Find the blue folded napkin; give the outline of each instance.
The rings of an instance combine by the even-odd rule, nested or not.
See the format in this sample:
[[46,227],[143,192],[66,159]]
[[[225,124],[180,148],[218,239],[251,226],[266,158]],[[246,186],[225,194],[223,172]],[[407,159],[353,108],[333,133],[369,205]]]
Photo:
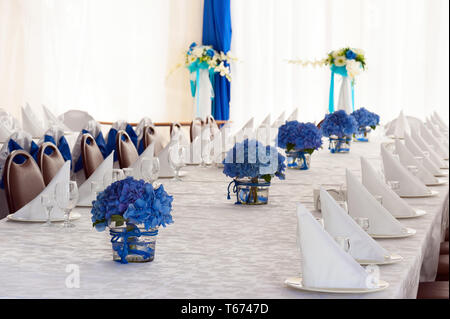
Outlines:
[[[116,148],[116,137],[118,132],[116,128],[111,128],[108,134],[108,138],[106,147],[108,155],[112,153]],[[130,124],[127,124],[125,131],[126,131],[136,148],[138,147],[137,144],[138,137],[134,130]],[[117,161],[117,152],[115,152],[114,155],[114,161]]]
[[[59,143],[56,143],[55,139],[51,136],[49,135],[45,135],[44,138],[44,142],[48,142],[52,143],[57,146],[58,149],[63,157],[65,161],[71,161],[72,157],[69,145],[65,137],[61,136],[59,140]],[[45,149],[45,154],[49,155],[53,152],[49,149]]]
[[[100,150],[104,158],[106,158],[109,154],[107,151],[107,146],[102,133],[101,131],[95,138],[96,143]],[[76,162],[74,171],[76,172],[80,171],[83,167],[83,164],[82,157],[80,154],[80,156]],[[87,133],[92,134],[92,133],[84,129],[83,128],[82,133],[82,134],[86,134]]]

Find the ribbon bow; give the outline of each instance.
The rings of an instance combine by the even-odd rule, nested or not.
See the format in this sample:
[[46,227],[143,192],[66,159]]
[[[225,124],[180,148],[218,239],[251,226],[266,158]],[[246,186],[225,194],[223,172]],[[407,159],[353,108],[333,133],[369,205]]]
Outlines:
[[[331,69],[330,94],[329,92],[329,112],[330,114],[334,112],[334,80],[335,74],[339,74],[343,77],[347,77],[348,75],[347,70],[345,66],[340,66],[340,67],[333,65],[332,65],[330,69]],[[351,85],[352,105],[353,111],[355,110],[354,105],[354,83],[355,82],[351,81]]]

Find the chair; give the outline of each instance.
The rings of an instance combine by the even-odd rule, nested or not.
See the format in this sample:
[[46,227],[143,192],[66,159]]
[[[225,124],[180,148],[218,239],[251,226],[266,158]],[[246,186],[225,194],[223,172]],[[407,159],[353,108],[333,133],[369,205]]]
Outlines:
[[69,110],[63,114],[58,117],[58,119],[62,121],[66,127],[67,126],[70,129],[75,132],[80,132],[86,125],[89,121],[94,120],[94,119],[91,115],[86,112],[79,110]]
[[427,282],[419,283],[419,286],[417,295],[417,299],[449,299],[449,282],[447,281],[437,281],[435,282]]
[[172,138],[172,133],[174,130],[178,130],[181,131],[181,124],[177,123],[179,122],[175,122],[171,124],[170,129],[170,135]]
[[449,243],[450,242],[446,241],[440,244],[440,255],[449,255]]
[[9,213],[12,214],[19,210],[40,194],[45,188],[44,180],[38,165],[29,153],[23,150],[16,150],[9,155],[6,160],[3,172],[3,178]]
[[[65,161],[62,155],[54,143],[46,142],[41,145],[38,152],[38,165],[41,171],[44,181],[45,185],[47,186],[65,163]],[[49,155],[44,152],[48,149],[51,149],[52,151]]]
[[202,126],[204,125],[203,121],[199,118],[197,118],[193,120],[190,125],[190,139],[191,143],[196,139],[194,138],[201,136],[202,132]]
[[132,166],[136,161],[139,157],[139,155],[136,148],[128,134],[125,131],[121,130],[117,134],[116,139],[117,155],[119,163],[120,168],[127,168]]
[[159,153],[163,150],[164,146],[159,135],[157,134],[154,126],[153,125],[144,127],[143,140],[144,138],[144,149],[145,149],[151,144],[155,141],[154,152],[154,156],[158,156]]
[[86,179],[90,177],[97,168],[104,160],[104,158],[98,146],[95,141],[94,137],[88,133],[84,133],[82,137],[81,142],[81,154],[83,163],[83,167],[85,174]]

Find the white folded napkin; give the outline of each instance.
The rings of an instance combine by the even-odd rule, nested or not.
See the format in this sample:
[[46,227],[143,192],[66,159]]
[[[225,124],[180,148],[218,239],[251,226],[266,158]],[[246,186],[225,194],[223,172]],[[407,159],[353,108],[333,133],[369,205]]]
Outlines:
[[154,157],[154,151],[155,143],[157,142],[152,142],[144,151],[138,158],[138,159],[129,167],[133,169],[133,177],[136,179],[141,179],[145,178],[142,175],[140,171],[141,164],[143,159],[153,159]]
[[380,176],[373,166],[371,166],[366,158],[362,157],[361,159],[362,183],[367,190],[374,196],[382,196],[382,205],[395,217],[409,216],[413,216],[415,213],[414,209],[408,205],[406,201],[399,197],[380,177]]
[[96,182],[104,184],[104,178],[107,173],[112,175],[113,166],[114,158],[114,150],[97,168],[91,175],[79,188],[79,200],[77,205],[82,206],[92,206],[92,202],[94,199],[94,195],[92,192],[92,182]]
[[430,145],[426,142],[423,139],[418,132],[412,130],[411,135],[412,138],[415,142],[423,151],[427,151],[430,155],[430,160],[434,162],[439,168],[448,168],[448,164],[437,154],[433,146]]
[[429,130],[423,123],[420,128],[420,134],[423,139],[429,144],[434,146],[434,149],[439,156],[444,159],[448,159],[449,157],[449,150],[448,145],[445,145],[438,140]]
[[381,145],[381,154],[383,162],[384,172],[386,181],[396,181],[400,182],[400,188],[396,192],[400,197],[407,196],[421,196],[431,194],[431,190],[427,187],[424,184],[419,178],[415,176],[406,168],[401,164],[399,160],[395,159],[392,154],[387,151],[383,145]]
[[297,107],[291,114],[288,118],[287,121],[296,121],[298,118],[298,113],[299,109]]
[[63,132],[67,132],[71,131],[68,127],[51,112],[46,106],[42,104],[42,108],[43,110],[45,127],[48,128],[57,126],[56,127],[60,128]]
[[440,130],[439,126],[435,124],[431,121],[429,117],[427,117],[426,125],[435,138],[441,143],[448,147],[449,141],[447,136]]
[[253,139],[255,135],[254,128],[254,118],[252,117],[234,136],[234,141],[233,146],[235,142],[236,143],[239,143],[245,140],[246,139]]
[[388,251],[383,248],[365,232],[331,196],[325,189],[321,188],[320,192],[321,200],[322,214],[326,231],[333,237],[347,237],[350,241],[350,247],[349,252],[355,259],[359,260],[381,262],[385,261],[385,257],[390,255]]
[[[65,163],[51,181],[46,187],[39,195],[26,205],[19,210],[14,213],[14,217],[27,220],[36,220],[43,221],[47,220],[47,214],[45,209],[41,203],[41,195],[48,195],[54,197],[55,189],[58,183],[68,183],[70,180],[70,161],[66,161]],[[64,216],[64,212],[59,208],[55,205],[51,212],[51,219],[62,219]]]
[[[407,166],[415,166],[418,168],[418,172],[416,176],[426,185],[430,185],[437,184],[439,181],[434,175],[429,172],[421,162],[419,162],[403,143],[399,140],[395,140],[395,145],[396,151],[399,156],[400,161],[403,166],[407,168]],[[425,156],[421,156],[422,158]]]
[[369,275],[354,259],[349,253],[345,252],[327,232],[323,230],[319,223],[313,217],[309,211],[300,203],[297,208],[298,226],[298,239],[299,249],[301,253],[302,267],[302,282],[304,286],[314,288],[368,288],[370,280]]
[[402,110],[399,115],[399,116],[396,121],[395,125],[394,136],[396,138],[404,138],[404,134],[407,133],[409,134],[411,131],[409,124],[405,116],[404,115],[403,110]]
[[445,122],[435,110],[432,115],[435,121],[436,122],[441,126],[442,130],[447,131],[449,130],[449,127],[447,123],[445,123]]
[[347,169],[346,171],[347,187],[347,197],[349,214],[353,217],[364,217],[369,219],[369,234],[384,235],[397,235],[402,233],[405,228],[380,204],[356,177],[356,176]]
[[25,107],[21,107],[22,117],[22,124],[23,130],[29,133],[35,138],[39,138],[44,134],[45,130],[45,128],[41,125],[42,121],[35,113],[32,109],[28,103],[26,103]]
[[278,128],[285,123],[285,111],[283,111],[280,115],[275,121],[272,125],[272,128]]
[[405,134],[405,145],[408,149],[414,156],[423,157],[423,164],[426,169],[432,174],[435,175],[439,175],[441,174],[440,167],[435,164],[430,158],[431,157],[425,157],[423,153],[424,151],[418,145],[411,137],[409,134]]
[[271,138],[271,115],[269,114],[260,125],[257,130],[256,133],[256,139],[266,145],[268,145],[272,144],[272,140],[276,137]]
[[158,157],[160,164],[160,171],[159,176],[164,177],[173,177],[175,176],[175,172],[173,168],[171,166],[169,162],[169,151],[171,146],[177,143],[177,140],[172,139],[166,147],[159,153]]
[[7,112],[2,109],[0,109],[0,143],[4,143],[9,140],[9,137],[15,132],[20,130],[20,125],[17,119],[14,118],[11,114]]

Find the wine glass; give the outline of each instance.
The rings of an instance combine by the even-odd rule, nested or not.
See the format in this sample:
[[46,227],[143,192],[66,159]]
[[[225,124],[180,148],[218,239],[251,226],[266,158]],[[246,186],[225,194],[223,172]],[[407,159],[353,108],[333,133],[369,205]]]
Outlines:
[[70,213],[74,207],[75,207],[79,197],[77,184],[73,180],[68,182],[61,182],[56,184],[55,191],[55,198],[57,206],[64,211],[64,223],[63,228],[66,229],[71,228],[76,226],[70,222]]
[[335,237],[335,240],[338,245],[347,253],[349,252],[350,248],[350,239],[348,237],[344,237],[338,236],[339,237]]
[[51,195],[47,194],[43,194],[40,198],[41,205],[43,206],[46,212],[47,218],[47,219],[44,225],[42,226],[49,227],[53,225],[51,222],[51,212],[54,206],[54,199]]
[[185,166],[186,147],[182,146],[179,145],[179,144],[175,144],[170,147],[169,152],[169,163],[171,167],[175,170],[175,175],[173,179],[173,180],[180,181],[179,172],[180,169]]
[[369,223],[369,219],[364,217],[355,217],[354,219],[359,226],[365,231],[367,232],[369,229],[370,224]]
[[140,174],[143,179],[147,182],[152,183],[157,180],[159,176],[160,164],[159,159],[155,157],[153,158],[146,157],[144,158],[143,158],[140,164]]

